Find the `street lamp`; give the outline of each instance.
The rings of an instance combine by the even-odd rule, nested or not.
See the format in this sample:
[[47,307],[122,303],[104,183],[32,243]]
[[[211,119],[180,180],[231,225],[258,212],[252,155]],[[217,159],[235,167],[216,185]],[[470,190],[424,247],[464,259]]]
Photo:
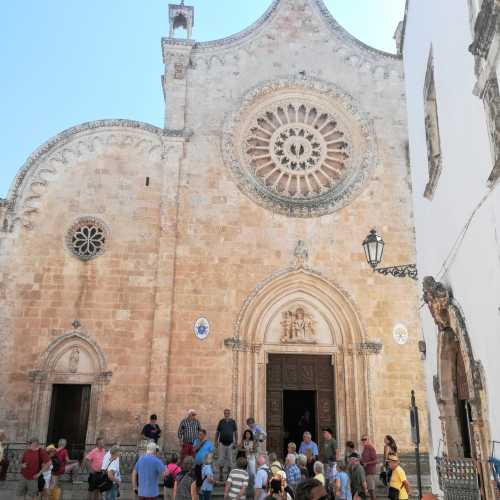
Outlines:
[[417,269],[415,264],[400,265],[391,267],[379,268],[378,266],[382,260],[385,244],[383,240],[376,230],[372,229],[362,244],[364,249],[366,260],[373,270],[383,275],[391,275],[394,277],[408,277],[417,280]]

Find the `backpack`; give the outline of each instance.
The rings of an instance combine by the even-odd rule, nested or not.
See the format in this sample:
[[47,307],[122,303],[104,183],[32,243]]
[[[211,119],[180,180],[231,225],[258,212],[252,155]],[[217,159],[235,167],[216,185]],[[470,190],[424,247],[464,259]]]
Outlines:
[[[174,476],[170,470],[169,473],[165,476],[164,481],[164,486],[167,488],[172,489],[174,486],[175,480]],[[179,473],[180,475],[181,470],[180,467],[176,466],[178,467],[175,469],[176,477]]]
[[58,472],[61,466],[61,460],[59,459],[57,455],[56,455],[51,458],[51,459],[53,467],[53,471]]

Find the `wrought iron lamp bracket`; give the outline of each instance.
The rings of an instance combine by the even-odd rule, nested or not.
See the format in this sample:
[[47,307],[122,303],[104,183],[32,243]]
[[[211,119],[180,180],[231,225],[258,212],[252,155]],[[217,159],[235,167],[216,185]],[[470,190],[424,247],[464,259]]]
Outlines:
[[405,265],[395,266],[390,267],[380,268],[373,268],[374,271],[386,276],[389,275],[401,278],[408,277],[415,280],[418,280],[417,268],[415,264],[409,264]]

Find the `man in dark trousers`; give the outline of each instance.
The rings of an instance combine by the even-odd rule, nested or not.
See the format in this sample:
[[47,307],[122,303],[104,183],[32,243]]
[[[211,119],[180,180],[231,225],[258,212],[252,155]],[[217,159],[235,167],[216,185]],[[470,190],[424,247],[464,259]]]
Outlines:
[[[219,451],[219,467],[220,481],[224,481],[229,474],[233,467],[233,450],[237,444],[237,425],[234,419],[231,418],[231,411],[228,409],[224,409],[224,418],[219,421],[216,431],[214,442]],[[224,467],[227,467],[227,474],[224,478]]]
[[151,440],[157,443],[161,434],[161,430],[157,422],[157,414],[151,414],[149,423],[144,426],[141,434],[143,435],[145,439]]

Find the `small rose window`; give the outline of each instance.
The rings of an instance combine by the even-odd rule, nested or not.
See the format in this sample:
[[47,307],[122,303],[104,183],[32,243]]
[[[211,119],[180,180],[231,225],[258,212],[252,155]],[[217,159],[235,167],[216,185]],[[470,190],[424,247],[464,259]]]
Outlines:
[[82,260],[86,261],[95,258],[104,253],[108,232],[103,222],[93,218],[83,218],[75,222],[68,232],[66,238],[67,245],[72,254]]

